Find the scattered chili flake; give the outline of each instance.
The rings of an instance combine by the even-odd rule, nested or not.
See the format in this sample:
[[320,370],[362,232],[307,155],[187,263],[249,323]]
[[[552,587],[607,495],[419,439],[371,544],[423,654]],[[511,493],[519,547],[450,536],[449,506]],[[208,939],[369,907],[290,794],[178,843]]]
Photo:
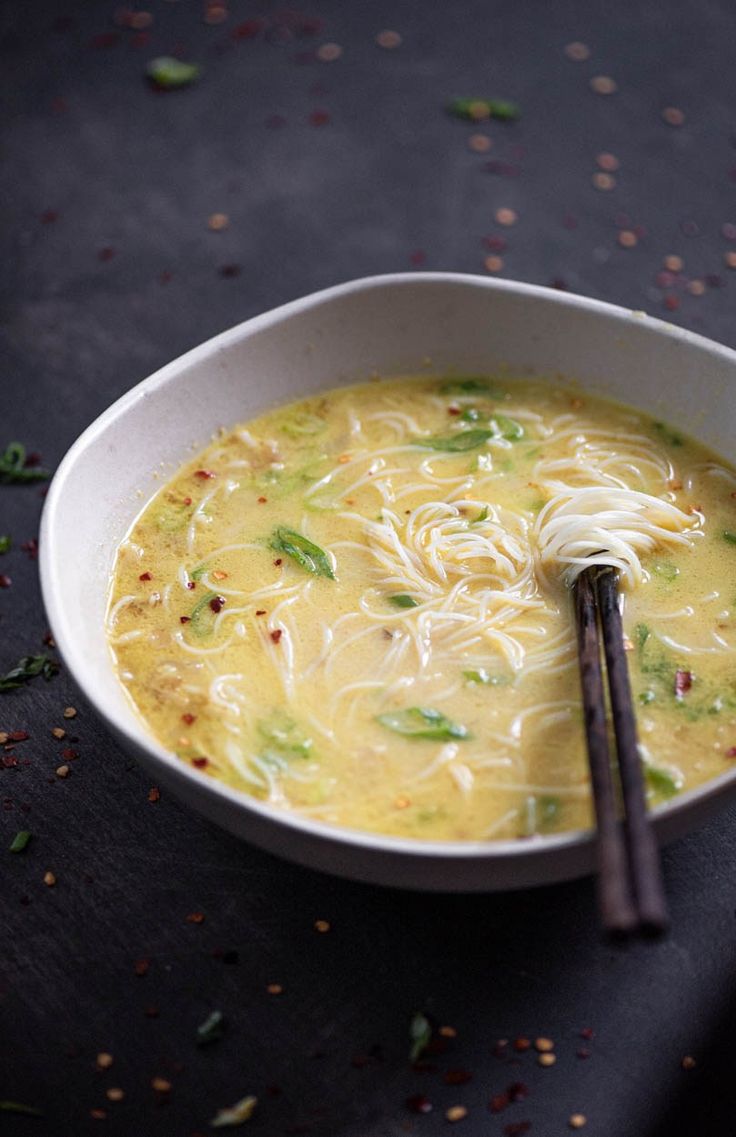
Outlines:
[[725,752],[725,756],[729,758],[736,758],[736,746],[732,746],[727,750]]
[[501,1092],[492,1096],[489,1103],[489,1111],[495,1114],[499,1113],[506,1109],[510,1103],[510,1098],[507,1092]]
[[534,1043],[535,1049],[539,1052],[548,1052],[554,1050],[554,1043],[551,1039],[544,1037],[538,1037]]
[[673,294],[667,294],[663,300],[663,305],[667,311],[674,311],[680,308],[680,301],[679,297]]
[[691,672],[686,670],[677,669],[675,674],[674,689],[676,699],[682,699],[687,692],[691,689],[693,681],[693,676]]
[[329,922],[323,919],[319,919],[315,921],[314,926],[315,930],[320,933],[326,933],[330,931],[331,926]]
[[426,1114],[432,1111],[433,1107],[431,1103],[427,1097],[420,1094],[411,1096],[407,1099],[406,1104],[407,1108],[412,1112],[420,1114]]
[[189,496],[187,496],[182,499],[182,503],[186,506],[190,506],[192,503],[192,498]]
[[684,261],[680,256],[673,254],[669,254],[663,260],[663,265],[669,272],[678,273],[682,271],[684,267]]
[[102,262],[108,262],[115,256],[116,250],[112,247],[107,246],[98,250],[97,257]]
[[682,1058],[681,1065],[682,1069],[687,1071],[691,1070],[695,1068],[697,1064],[695,1059],[691,1055],[687,1055]]
[[420,249],[410,253],[409,260],[411,265],[418,267],[426,263],[427,257],[426,253]]
[[582,1128],[586,1125],[587,1119],[584,1114],[577,1113],[570,1116],[568,1123],[569,1127],[576,1130]]
[[203,17],[204,22],[209,25],[218,25],[226,21],[228,17],[228,9],[223,5],[211,5],[206,8]]
[[192,759],[192,763],[195,767],[199,768],[203,768],[207,767],[209,763],[209,759],[205,756],[197,757]]
[[270,638],[274,643],[278,644],[281,638],[283,633],[283,629],[276,629],[270,632]]
[[138,31],[150,27],[153,22],[153,17],[152,13],[145,11],[138,11],[131,13],[128,26],[132,29]]
[[157,1092],[166,1094],[170,1092],[172,1088],[172,1083],[168,1080],[160,1076],[155,1076],[151,1081],[151,1087]]
[[192,617],[186,616],[181,616],[179,617],[181,625],[182,624],[186,624],[190,622],[191,618]]
[[495,211],[495,219],[497,223],[507,227],[514,225],[518,219],[518,215],[513,209],[506,207],[501,207]]
[[638,243],[638,239],[636,233],[632,230],[628,229],[624,229],[619,232],[617,239],[620,246],[626,248],[634,248]]
[[484,267],[488,273],[497,273],[502,271],[504,267],[504,261],[502,257],[495,255],[489,255],[484,260]]
[[272,983],[267,985],[266,989],[268,994],[275,995],[279,995],[283,993],[283,985],[276,983]]
[[189,712],[184,712],[181,716],[182,721],[189,725],[190,725],[196,721],[197,716]]
[[498,253],[503,252],[507,249],[508,243],[506,239],[499,235],[491,235],[484,238],[483,242],[490,251]]
[[143,957],[134,962],[134,972],[136,976],[141,977],[146,975],[150,967],[150,959]]
[[318,60],[322,62],[331,62],[340,58],[343,53],[343,49],[339,44],[332,42],[321,44],[316,50],[315,55]]
[[444,1073],[443,1080],[445,1084],[453,1086],[466,1084],[472,1080],[472,1072],[464,1069],[450,1069]]
[[32,835],[31,831],[23,830],[17,832],[9,846],[9,851],[13,853],[20,853],[24,851],[30,842]]
[[53,872],[47,871],[44,875],[43,880],[44,884],[49,887],[53,887],[56,883],[57,879]]
[[268,499],[264,496],[260,496],[257,500],[259,504],[266,504]]
[[695,296],[702,296],[705,292],[705,285],[703,281],[699,279],[694,279],[689,281],[686,286],[688,293]]
[[62,758],[68,761],[77,759],[79,755],[77,751],[72,748],[66,747],[61,751]]
[[203,923],[205,919],[205,914],[200,911],[190,912],[186,917],[186,921],[193,924],[199,925]]
[[376,35],[375,40],[376,44],[380,47],[389,50],[395,49],[401,45],[402,41],[402,37],[398,32],[391,30],[383,30]]
[[468,148],[472,151],[478,153],[486,153],[492,148],[493,142],[490,137],[482,133],[474,133],[468,137]]
[[113,1056],[107,1052],[101,1052],[97,1054],[96,1062],[97,1068],[101,1070],[110,1068],[113,1064]]
[[124,1091],[120,1088],[116,1087],[112,1087],[106,1090],[106,1097],[111,1101],[115,1102],[122,1101],[125,1096]]
[[15,743],[26,741],[31,737],[28,732],[21,730],[16,730],[8,733],[8,740]]
[[150,581],[152,578],[152,574],[148,571],[147,571],[139,575],[139,581]]
[[580,1037],[588,1041],[592,1040],[594,1037],[594,1032],[592,1028],[587,1027],[580,1030]]
[[531,1045],[531,1041],[527,1038],[522,1036],[516,1038],[513,1043],[513,1049],[518,1052],[524,1052],[530,1049]]
[[543,1052],[538,1055],[537,1061],[540,1066],[549,1067],[556,1063],[556,1057],[554,1053],[550,1052]]
[[451,1026],[446,1025],[439,1027],[438,1032],[439,1035],[444,1038],[453,1038],[457,1037],[457,1030]]
[[316,109],[310,113],[308,118],[309,124],[316,127],[320,127],[329,124],[331,120],[330,114],[326,111],[322,109]]
[[235,26],[231,31],[231,38],[235,40],[244,40],[254,38],[259,35],[263,28],[263,20],[256,18],[249,19]]
[[157,803],[160,799],[160,791],[158,787],[152,786],[148,792],[147,799],[149,803]]
[[598,171],[593,174],[592,178],[592,182],[595,188],[601,191],[609,191],[614,189],[616,185],[616,179],[609,173]]
[[218,595],[209,601],[209,607],[215,614],[219,613],[224,606],[226,602],[224,597]]
[[724,262],[729,269],[736,269],[736,252],[732,251],[729,251],[724,254]]
[[602,171],[613,172],[619,168],[620,163],[618,158],[613,154],[609,152],[600,152],[596,158],[596,163]]
[[12,584],[12,580],[10,576],[6,574],[0,574],[0,588],[9,588]]
[[279,567],[283,562],[282,558],[278,558],[273,561],[274,566]]
[[98,1108],[94,1108],[90,1110],[90,1115],[93,1119],[98,1120],[106,1120],[107,1114],[105,1110]]
[[570,61],[581,62],[585,61],[591,56],[590,48],[584,43],[577,41],[573,41],[565,46],[564,53]]
[[241,271],[241,266],[235,263],[229,263],[221,266],[219,269],[219,273],[222,277],[229,278],[233,278],[239,276]]
[[219,212],[217,213],[213,213],[208,219],[208,228],[213,231],[221,231],[225,229],[229,226],[229,218],[227,214]]
[[266,610],[256,610],[255,613],[256,616],[261,616],[267,614]]
[[196,589],[196,585],[197,586],[195,581],[188,581],[186,585],[187,590],[192,590]]
[[609,95],[615,93],[618,89],[617,84],[614,79],[608,76],[600,75],[590,79],[590,88],[596,93],[602,95]]
[[70,771],[70,767],[66,764],[62,764],[56,768],[55,772],[57,777],[63,779],[69,775]]
[[[211,479],[215,478],[216,474],[212,471],[203,469],[199,469],[195,472],[194,476],[202,480]],[[184,504],[187,504],[186,499]]]
[[467,1116],[468,1112],[467,1108],[462,1105],[456,1105],[448,1108],[445,1112],[446,1119],[450,1122],[455,1122],[463,1119]]
[[579,1059],[583,1060],[589,1058],[591,1053],[590,1050],[584,1047],[582,1047],[577,1050],[576,1054]]
[[684,124],[685,118],[684,112],[679,108],[668,106],[663,109],[662,114],[662,118],[668,125],[678,127]]

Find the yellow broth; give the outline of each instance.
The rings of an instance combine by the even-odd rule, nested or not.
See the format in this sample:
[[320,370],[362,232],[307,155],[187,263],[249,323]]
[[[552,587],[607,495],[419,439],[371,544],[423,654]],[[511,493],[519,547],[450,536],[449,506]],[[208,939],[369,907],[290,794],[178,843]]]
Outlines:
[[570,593],[559,574],[539,571],[534,522],[557,484],[623,486],[678,505],[693,525],[685,545],[658,548],[642,558],[643,577],[623,595],[628,654],[650,801],[657,802],[731,769],[736,745],[736,663],[734,649],[736,471],[701,445],[644,415],[552,382],[474,378],[402,378],[346,387],[275,409],[220,435],[149,501],[119,548],[111,588],[107,632],[120,678],[148,730],[185,763],[277,808],[343,826],[415,838],[463,840],[521,837],[589,826],[592,820]]

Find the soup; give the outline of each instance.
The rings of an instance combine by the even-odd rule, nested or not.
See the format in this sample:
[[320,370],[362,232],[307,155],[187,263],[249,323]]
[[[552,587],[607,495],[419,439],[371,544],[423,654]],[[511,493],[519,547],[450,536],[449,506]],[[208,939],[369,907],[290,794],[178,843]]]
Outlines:
[[552,381],[469,378],[395,378],[338,389],[270,411],[219,436],[170,480],[145,507],[119,548],[111,587],[107,629],[119,676],[149,731],[185,763],[276,808],[335,824],[413,838],[462,840],[522,837],[590,826],[592,819],[570,585],[585,563],[614,563],[620,570],[628,654],[648,793],[653,804],[730,769],[736,754],[736,660],[734,649],[736,471],[705,448],[659,421]]

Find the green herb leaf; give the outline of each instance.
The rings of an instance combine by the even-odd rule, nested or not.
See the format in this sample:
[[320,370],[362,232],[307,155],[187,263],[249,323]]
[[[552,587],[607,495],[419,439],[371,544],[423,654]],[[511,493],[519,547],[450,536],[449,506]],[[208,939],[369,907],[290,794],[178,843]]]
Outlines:
[[476,670],[464,670],[463,675],[468,683],[491,686],[499,686],[508,684],[509,680],[504,676],[490,674],[484,667]]
[[215,1010],[197,1027],[197,1045],[202,1046],[207,1045],[220,1039],[223,1034],[225,1021],[223,1013],[219,1010]]
[[48,681],[60,670],[57,663],[44,653],[34,656],[28,656],[21,658],[14,668],[7,672],[4,676],[0,676],[0,692],[4,693],[19,688],[32,679],[40,675]]
[[217,615],[209,605],[218,595],[215,591],[207,591],[197,602],[191,612],[189,626],[192,634],[197,637],[203,637],[212,633]]
[[497,399],[502,397],[501,392],[490,386],[486,379],[460,377],[444,381],[439,388],[439,393],[445,395],[478,395],[485,396],[491,399]]
[[639,702],[643,705],[648,705],[656,701],[656,693],[650,689],[648,689],[639,693]]
[[305,733],[291,717],[281,710],[277,710],[258,724],[258,730],[265,744],[261,755],[266,761],[281,768],[293,758],[305,759],[311,756],[313,739]]
[[198,65],[184,62],[174,57],[168,56],[162,56],[154,59],[149,62],[146,69],[146,73],[149,79],[158,87],[166,89],[174,89],[189,85],[199,78],[201,69]]
[[722,535],[723,539],[728,543],[736,545],[736,532],[729,530],[723,530]]
[[282,423],[279,428],[282,432],[292,437],[298,437],[314,435],[320,433],[326,429],[327,423],[323,418],[308,412],[298,412],[293,414]]
[[654,428],[658,431],[663,440],[672,446],[679,447],[683,445],[684,441],[682,436],[671,428],[664,422],[658,421],[653,424]]
[[640,658],[651,633],[649,627],[642,623],[638,623],[635,628],[636,645]]
[[271,548],[289,556],[308,572],[334,580],[335,576],[329,560],[325,551],[298,532],[282,525],[275,530],[271,542]]
[[376,716],[379,723],[394,732],[406,737],[436,740],[462,740],[471,737],[466,727],[460,724],[455,724],[440,712],[433,708],[413,707]]
[[409,1053],[409,1058],[411,1062],[416,1062],[424,1052],[431,1041],[432,1031],[431,1024],[425,1015],[420,1012],[416,1012],[411,1019],[409,1027],[410,1048]]
[[[656,562],[652,567],[654,573],[669,582],[673,581],[679,575],[680,571],[678,567],[669,562]],[[736,534],[733,541],[736,542]]]
[[684,783],[681,773],[648,763],[644,763],[644,773],[646,781],[653,790],[662,797],[671,797],[680,791]]
[[503,121],[514,121],[521,117],[521,111],[518,105],[506,100],[479,98],[455,98],[449,103],[447,108],[450,114],[460,118],[476,121],[491,117]]
[[2,535],[0,538],[0,554],[5,554],[9,552],[12,544],[10,536]]
[[50,475],[48,471],[39,467],[26,466],[26,451],[24,445],[18,442],[12,442],[7,445],[5,452],[0,457],[0,483],[5,484],[33,482],[48,479]]
[[230,1108],[220,1109],[215,1117],[210,1123],[212,1128],[235,1127],[251,1119],[258,1103],[256,1096],[249,1095],[238,1102]]
[[12,1113],[39,1117],[43,1116],[43,1112],[38,1108],[21,1103],[9,1100],[0,1100],[0,1112]]
[[32,835],[31,831],[19,831],[15,836],[9,846],[9,851],[13,853],[19,853],[24,851],[28,844]]
[[396,594],[388,597],[389,602],[399,609],[411,609],[419,606],[419,603],[411,596],[407,594]]
[[494,415],[493,420],[497,426],[501,437],[507,440],[513,441],[517,441],[525,437],[525,431],[522,425],[513,419],[503,415]]
[[464,430],[453,434],[442,436],[432,436],[414,439],[412,444],[440,451],[453,452],[465,452],[479,447],[492,437],[493,431],[484,429],[476,429],[474,430]]
[[191,579],[196,582],[200,581],[204,574],[208,571],[210,566],[208,562],[203,562],[192,570],[189,575]]

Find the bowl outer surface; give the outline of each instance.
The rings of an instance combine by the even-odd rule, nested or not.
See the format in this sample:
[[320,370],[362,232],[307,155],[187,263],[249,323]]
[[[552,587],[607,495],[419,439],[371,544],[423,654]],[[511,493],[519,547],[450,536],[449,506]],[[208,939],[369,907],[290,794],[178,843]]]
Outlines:
[[[43,596],[56,642],[77,683],[126,748],[135,753],[160,782],[219,825],[273,852],[323,870],[379,883],[456,891],[506,889],[567,879],[590,871],[595,860],[590,834],[572,833],[540,839],[483,843],[418,842],[336,828],[278,812],[200,774],[163,749],[144,729],[115,673],[104,631],[108,586],[117,546],[149,498],[221,427],[249,418],[273,405],[377,374],[526,372],[583,384],[584,388],[667,419],[730,458],[736,417],[733,395],[736,352],[640,313],[534,286],[456,274],[428,273],[366,278],[319,293],[243,323],[187,353],[132,389],[91,425],[67,453],[52,482],[43,514],[40,561]],[[686,832],[736,794],[736,770],[690,792],[656,811],[655,826],[661,841]]]

